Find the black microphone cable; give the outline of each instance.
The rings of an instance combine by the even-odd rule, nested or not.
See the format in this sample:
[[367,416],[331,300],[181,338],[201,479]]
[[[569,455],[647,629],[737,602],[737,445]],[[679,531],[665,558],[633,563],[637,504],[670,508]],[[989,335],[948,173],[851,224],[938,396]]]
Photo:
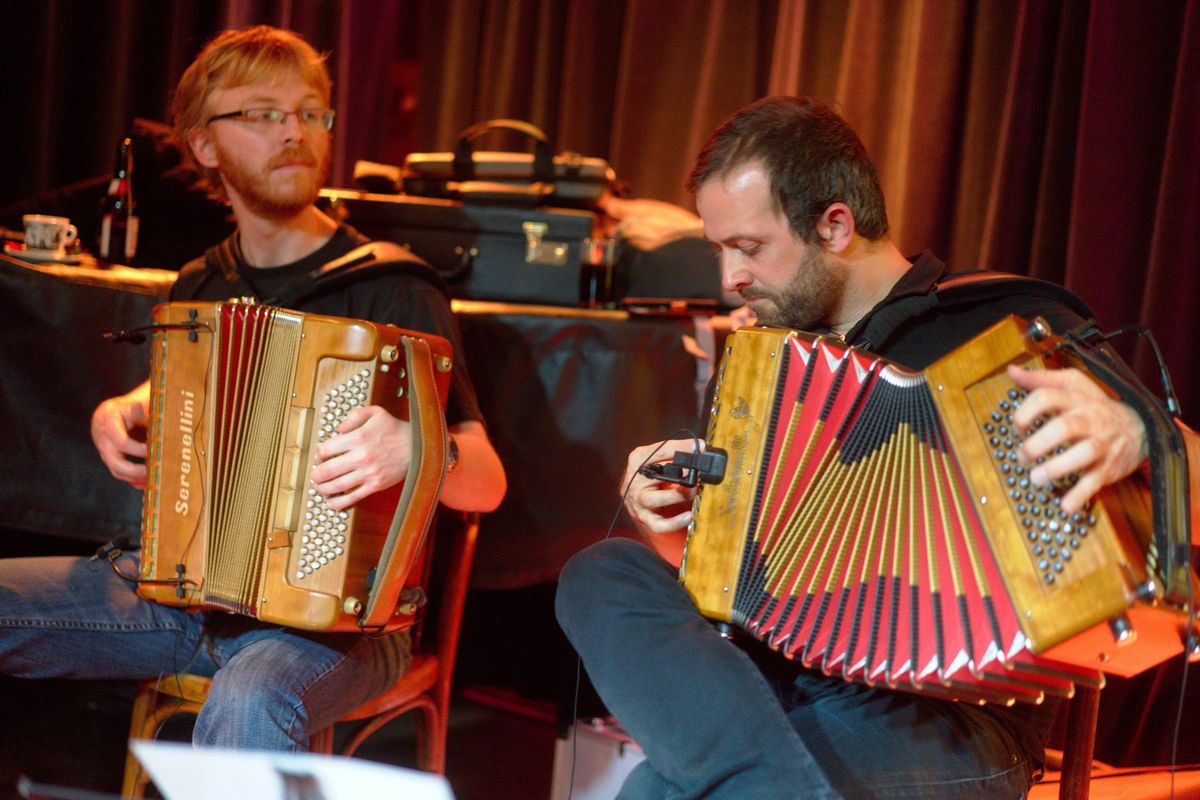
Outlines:
[[[611,520],[602,541],[611,538],[623,510],[634,479],[639,474],[655,477],[644,472],[650,462],[669,442],[681,440],[680,433],[693,440],[694,453],[701,450],[701,439],[690,429],[682,428],[677,430],[649,453],[630,477],[623,489],[618,507]],[[574,684],[570,722],[571,747],[571,760],[567,800],[572,800],[577,762],[578,740],[577,736],[578,716],[582,677],[582,657],[576,652],[576,671]]]

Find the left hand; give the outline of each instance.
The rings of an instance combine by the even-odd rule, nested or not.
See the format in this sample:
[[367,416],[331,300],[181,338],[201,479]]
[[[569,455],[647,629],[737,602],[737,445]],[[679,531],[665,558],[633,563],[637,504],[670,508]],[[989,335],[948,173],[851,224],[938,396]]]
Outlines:
[[[1079,510],[1101,489],[1122,479],[1135,471],[1147,456],[1146,434],[1143,422],[1131,408],[1108,395],[1088,377],[1077,369],[1030,370],[1010,365],[1007,373],[1018,385],[1030,392],[1013,416],[1014,425],[1027,434],[1018,452],[1021,463],[1028,465],[1045,455],[1047,460],[1031,469],[1030,478],[1037,484],[1049,483],[1075,472],[1080,478],[1062,499],[1062,509],[1069,513]],[[1040,429],[1030,430],[1035,420],[1044,416],[1049,418]],[[1053,454],[1061,446],[1066,446],[1063,453]]]
[[329,507],[338,510],[348,508],[367,496],[396,484],[407,476],[412,456],[412,436],[410,423],[397,419],[378,405],[353,409],[337,428],[337,434],[318,445],[311,474],[315,489],[324,496]]

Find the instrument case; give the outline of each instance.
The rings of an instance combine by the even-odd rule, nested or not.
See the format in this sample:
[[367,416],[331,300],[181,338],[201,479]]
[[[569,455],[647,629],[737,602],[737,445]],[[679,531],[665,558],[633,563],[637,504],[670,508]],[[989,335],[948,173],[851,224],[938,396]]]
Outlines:
[[327,189],[321,193],[332,214],[371,238],[389,240],[405,246],[435,267],[448,283],[454,298],[574,306],[579,304],[583,240],[592,236],[597,216],[591,212],[575,209],[470,203],[454,200]]
[[[461,133],[453,152],[414,153],[407,156],[400,174],[400,190],[411,195],[467,201],[598,209],[601,198],[616,182],[615,173],[605,160],[567,151],[555,155],[545,134],[537,126],[518,120],[496,119],[474,125]],[[513,132],[533,142],[533,153],[476,151],[476,142],[485,135],[504,131]]]

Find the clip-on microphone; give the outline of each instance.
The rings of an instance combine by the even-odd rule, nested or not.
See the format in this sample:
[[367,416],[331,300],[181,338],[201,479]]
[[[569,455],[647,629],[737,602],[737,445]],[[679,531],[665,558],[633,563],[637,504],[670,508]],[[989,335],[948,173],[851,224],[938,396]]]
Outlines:
[[723,480],[727,463],[727,452],[721,448],[711,447],[702,452],[676,452],[671,462],[666,462],[644,465],[638,469],[639,473],[649,478],[694,488],[700,481],[710,484],[718,484]]

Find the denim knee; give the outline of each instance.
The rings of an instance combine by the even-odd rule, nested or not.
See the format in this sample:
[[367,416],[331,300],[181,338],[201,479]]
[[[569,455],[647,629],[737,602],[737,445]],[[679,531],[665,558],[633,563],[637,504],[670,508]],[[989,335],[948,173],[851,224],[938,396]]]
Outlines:
[[210,746],[240,749],[259,749],[290,752],[306,751],[308,746],[308,716],[301,698],[281,687],[263,684],[225,685],[219,673],[198,716],[193,733],[193,744],[200,746]]
[[667,568],[655,552],[642,543],[626,538],[612,538],[595,543],[572,556],[564,566],[559,576],[555,602],[556,615],[561,626],[569,633],[576,625],[595,618],[598,607],[608,598],[625,597],[638,586],[637,573],[660,573]]

